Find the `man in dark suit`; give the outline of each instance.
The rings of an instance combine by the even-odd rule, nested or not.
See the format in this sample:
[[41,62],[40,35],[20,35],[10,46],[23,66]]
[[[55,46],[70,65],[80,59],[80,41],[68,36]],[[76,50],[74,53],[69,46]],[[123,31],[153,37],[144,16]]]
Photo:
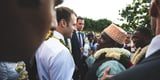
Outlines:
[[84,37],[85,37],[83,33],[81,31],[83,30],[84,26],[84,19],[82,17],[78,17],[77,20],[75,31],[74,31],[71,39],[72,49],[72,53],[76,66],[75,75],[74,73],[73,79],[76,80],[80,80],[78,79],[83,80],[83,78],[85,75],[87,71],[87,66],[85,62],[85,56],[83,56],[83,51],[84,41]]
[[155,32],[156,35],[152,40],[147,51],[146,56],[145,54],[145,59],[134,67],[127,70],[121,73],[116,75],[114,77],[108,78],[112,75],[108,75],[109,69],[107,69],[102,78],[102,80],[106,78],[108,79],[106,80],[160,80],[160,75],[159,77],[160,71],[160,45],[159,47],[160,39],[160,0],[154,0],[152,3],[151,7],[150,8],[151,21],[152,21],[151,23],[152,27]]

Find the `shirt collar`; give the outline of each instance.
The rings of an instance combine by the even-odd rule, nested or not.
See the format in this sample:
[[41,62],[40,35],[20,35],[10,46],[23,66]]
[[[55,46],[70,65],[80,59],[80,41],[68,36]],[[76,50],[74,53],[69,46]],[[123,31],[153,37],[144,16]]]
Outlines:
[[160,49],[159,42],[160,44],[160,35],[156,35],[158,36],[155,36],[152,40],[146,53],[145,58],[149,57],[150,55],[155,54],[153,53]]
[[57,37],[58,38],[63,40],[64,42],[64,36],[60,33],[56,31],[55,30],[53,36]]
[[76,31],[77,35],[79,32],[82,33],[80,31]]

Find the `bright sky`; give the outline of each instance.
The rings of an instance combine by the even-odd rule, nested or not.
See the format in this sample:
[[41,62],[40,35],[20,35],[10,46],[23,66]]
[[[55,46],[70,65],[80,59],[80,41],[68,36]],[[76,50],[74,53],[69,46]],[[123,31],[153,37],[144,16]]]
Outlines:
[[99,19],[106,18],[109,20],[113,21],[113,22],[117,23],[118,19],[116,18],[120,18],[119,11],[120,10],[124,9],[127,5],[128,4],[130,4],[134,1],[132,0],[64,0],[64,2],[59,6],[65,6],[70,8],[74,10],[77,14],[79,16],[90,18],[95,20]]

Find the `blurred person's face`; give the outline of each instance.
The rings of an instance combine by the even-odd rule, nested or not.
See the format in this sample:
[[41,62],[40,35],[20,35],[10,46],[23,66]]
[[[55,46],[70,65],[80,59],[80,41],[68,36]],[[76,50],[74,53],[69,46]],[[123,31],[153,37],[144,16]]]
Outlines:
[[109,38],[105,32],[102,32],[100,36],[98,37],[97,41],[98,45],[98,49],[105,48],[111,48],[109,47],[114,46],[113,42],[115,42],[110,38]]
[[[1,0],[0,5],[0,12],[1,10],[0,17],[0,27],[1,25],[0,34],[1,38],[2,38],[0,42],[1,49],[0,53],[5,55],[1,58],[0,57],[0,61],[4,61],[2,60],[9,61],[26,60],[30,59],[31,57],[35,52],[38,47],[44,39],[45,35],[49,29],[51,27],[56,26],[56,18],[55,9],[55,4],[58,4],[60,0],[39,0],[40,1],[37,5],[33,4],[38,0]],[[31,5],[29,4],[32,3]]]
[[78,31],[82,31],[84,27],[84,20],[80,19],[79,18],[76,24],[77,29]]
[[154,0],[151,5],[150,9],[151,21],[151,27],[153,30],[153,32],[154,30],[156,35],[160,34],[160,1],[158,0]]
[[66,28],[65,26],[65,34],[64,34],[66,38],[71,38],[73,33],[74,28],[76,24],[76,19],[77,17],[73,14],[72,14],[68,25],[67,26]]
[[106,41],[105,34],[103,33],[102,32],[100,36],[99,36],[97,41],[99,46],[101,46],[105,45]]
[[89,41],[95,40],[94,39],[94,35],[91,35],[91,34],[87,36]]
[[124,41],[125,44],[129,44],[130,43],[131,35],[129,34],[127,34],[127,36]]

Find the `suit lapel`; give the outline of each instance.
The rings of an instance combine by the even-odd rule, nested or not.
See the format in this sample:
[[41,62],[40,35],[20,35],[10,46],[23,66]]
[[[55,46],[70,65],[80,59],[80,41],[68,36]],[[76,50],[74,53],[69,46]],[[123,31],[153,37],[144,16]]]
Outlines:
[[82,44],[84,47],[84,35],[85,34],[81,33],[82,39]]
[[73,39],[72,39],[76,44],[76,45],[80,46],[78,37],[76,31],[74,31],[73,34]]

